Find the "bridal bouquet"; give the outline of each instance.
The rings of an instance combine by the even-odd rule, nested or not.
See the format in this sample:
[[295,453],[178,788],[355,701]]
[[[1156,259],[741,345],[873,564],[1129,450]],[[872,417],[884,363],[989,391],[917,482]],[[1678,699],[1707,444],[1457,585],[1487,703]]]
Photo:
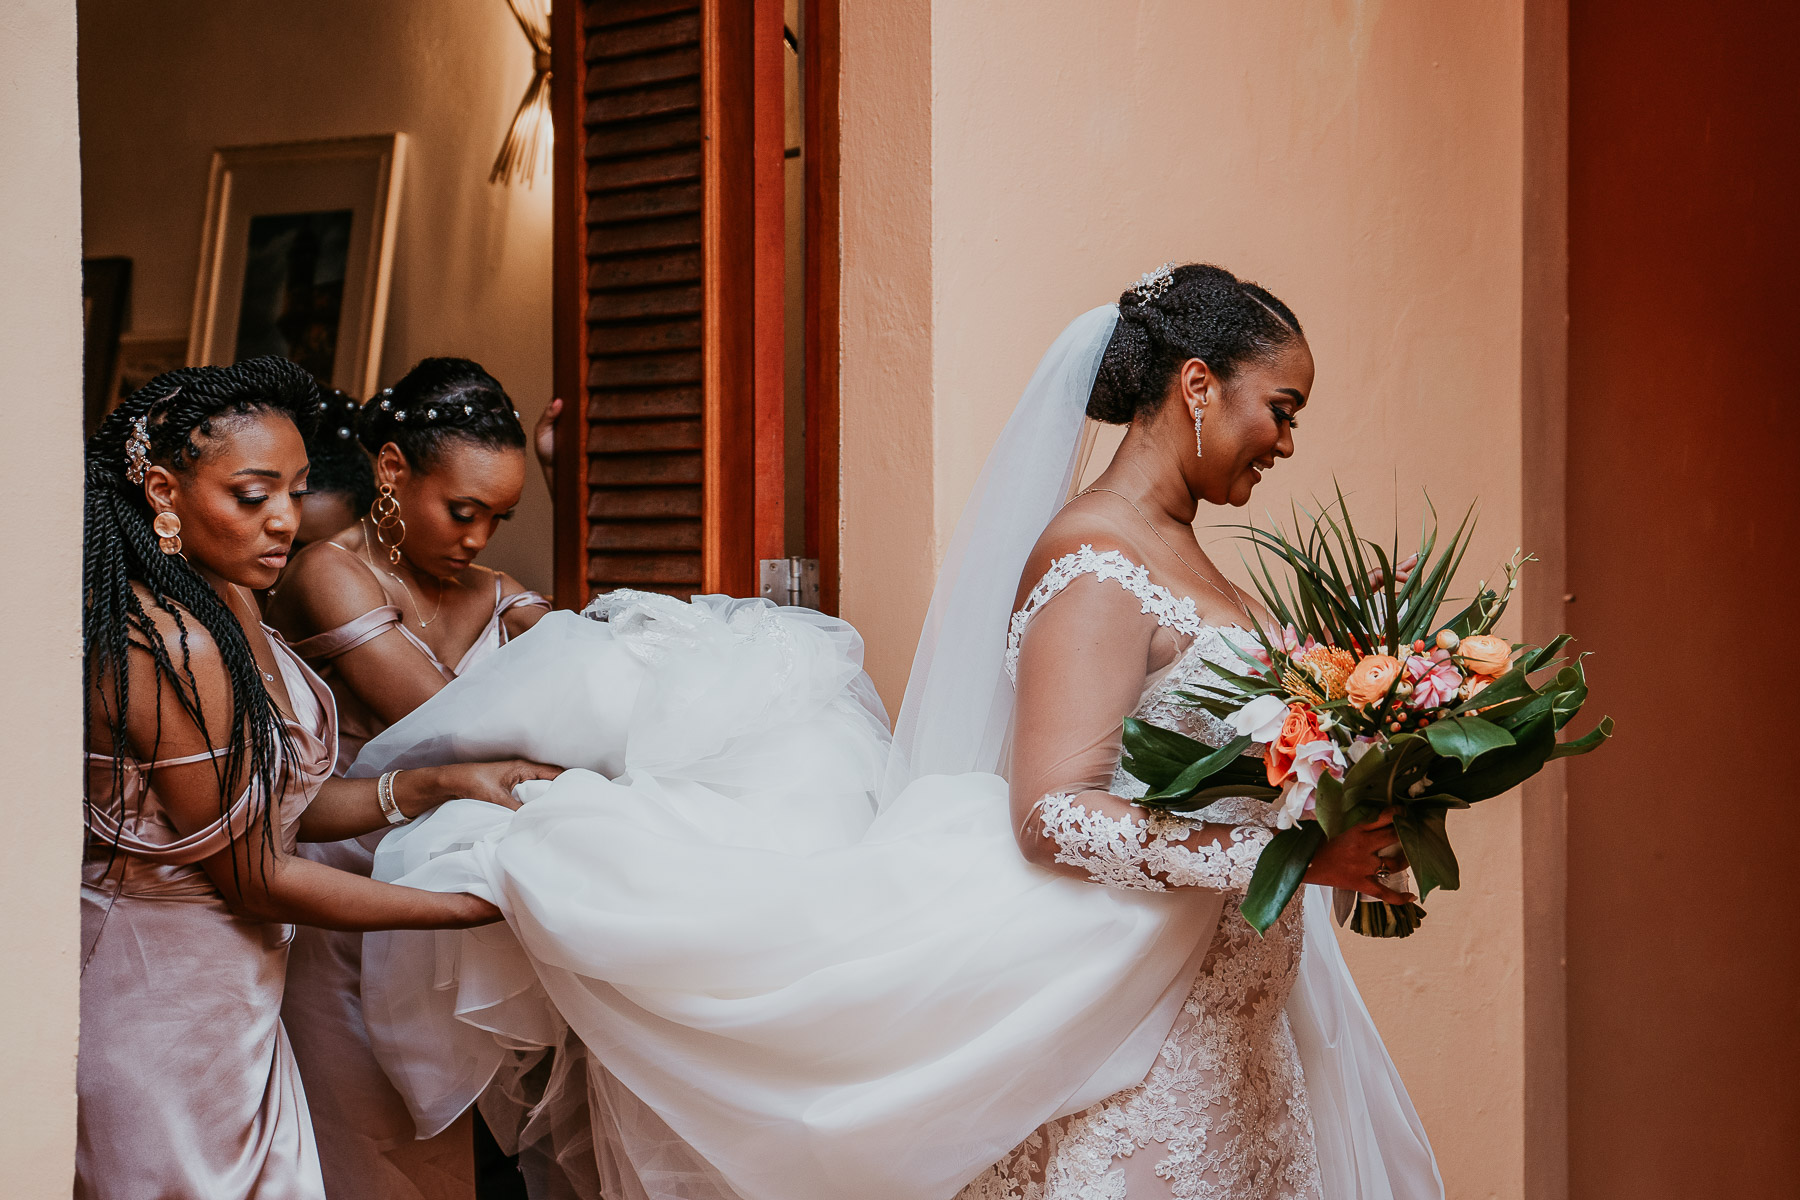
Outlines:
[[[1239,736],[1217,749],[1137,719],[1126,720],[1124,766],[1151,789],[1138,804],[1188,814],[1226,796],[1254,796],[1274,804],[1278,831],[1258,860],[1241,912],[1260,933],[1279,917],[1326,838],[1388,812],[1423,899],[1433,890],[1459,888],[1459,868],[1446,833],[1447,813],[1506,792],[1537,773],[1551,759],[1590,752],[1611,736],[1611,718],[1571,742],[1556,739],[1587,698],[1581,660],[1561,657],[1569,634],[1541,646],[1513,643],[1491,632],[1511,599],[1524,558],[1516,554],[1504,567],[1505,584],[1491,589],[1484,580],[1471,603],[1444,620],[1439,615],[1472,531],[1472,511],[1440,548],[1435,513],[1427,519],[1412,574],[1397,583],[1398,541],[1387,550],[1358,536],[1341,493],[1334,504],[1296,517],[1294,535],[1246,525],[1244,537],[1256,547],[1255,585],[1280,628],[1257,631],[1258,648],[1240,651],[1242,672],[1209,664],[1219,679],[1180,697],[1226,721]],[[1426,915],[1419,903],[1396,906],[1358,895],[1353,912],[1339,911],[1359,934],[1407,937]],[[1288,576],[1279,582],[1271,558]],[[1244,752],[1261,745],[1260,759]]]

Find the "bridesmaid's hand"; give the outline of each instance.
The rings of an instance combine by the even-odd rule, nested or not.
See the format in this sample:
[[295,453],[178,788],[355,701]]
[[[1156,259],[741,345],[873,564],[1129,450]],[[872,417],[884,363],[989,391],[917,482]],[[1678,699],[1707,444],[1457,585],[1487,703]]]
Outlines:
[[564,406],[564,401],[559,397],[552,399],[539,416],[533,431],[533,446],[547,485],[554,496],[554,468],[556,433],[556,421]]
[[[1398,587],[1406,583],[1417,564],[1419,554],[1415,553],[1395,565],[1394,580],[1395,586]],[[1378,567],[1369,572],[1368,578],[1371,588],[1378,590],[1383,589],[1386,584],[1386,575],[1382,568]]]
[[465,893],[447,893],[444,898],[454,906],[451,921],[442,928],[471,928],[495,923],[503,919],[503,914],[495,905],[474,895]]
[[[518,784],[531,780],[551,780],[561,774],[562,768],[524,760],[506,760],[497,762],[457,764],[420,770],[416,774],[425,775],[430,795],[420,799],[418,812],[452,799],[476,799],[516,810],[521,805],[512,792]],[[403,802],[401,810],[409,816],[417,815],[411,805]],[[403,772],[396,781],[396,792],[407,777],[415,772]]]
[[1346,830],[1326,842],[1315,855],[1304,877],[1304,882],[1356,891],[1391,904],[1400,905],[1412,901],[1416,897],[1388,888],[1385,875],[1405,870],[1407,865],[1393,829],[1391,815],[1385,814],[1374,821]]

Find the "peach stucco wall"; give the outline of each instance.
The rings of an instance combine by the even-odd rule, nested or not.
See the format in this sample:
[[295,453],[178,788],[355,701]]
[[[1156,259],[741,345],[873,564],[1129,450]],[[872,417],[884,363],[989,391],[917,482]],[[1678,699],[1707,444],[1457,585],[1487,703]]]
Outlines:
[[[1526,295],[1526,92],[1542,82],[1526,70],[1526,0],[1464,5],[1393,3],[1242,4],[1224,0],[913,2],[845,4],[844,612],[863,628],[883,693],[897,703],[936,561],[983,459],[1039,354],[1065,322],[1166,259],[1215,261],[1267,284],[1293,306],[1307,327],[1320,369],[1294,461],[1280,465],[1248,511],[1203,514],[1203,524],[1262,514],[1342,483],[1371,527],[1414,522],[1423,487],[1447,513],[1480,498],[1483,518],[1470,561],[1482,571],[1520,546],[1528,521],[1522,450],[1531,422],[1560,416],[1560,395],[1527,396],[1527,329],[1547,320],[1561,337],[1556,287]],[[1430,902],[1432,921],[1410,942],[1351,944],[1352,964],[1433,1138],[1452,1197],[1525,1195],[1532,1152],[1561,1154],[1527,1134],[1525,821],[1516,795],[1453,821],[1467,886]],[[928,477],[920,480],[919,413],[890,415],[875,370],[930,406]],[[883,270],[855,257],[861,237],[917,238],[925,228],[930,245],[891,246]],[[929,141],[918,130],[918,41],[930,42]],[[929,330],[862,329],[853,313],[917,320],[929,287]],[[1538,1013],[1539,1031],[1560,1047],[1560,1007]],[[1225,532],[1201,532],[1227,564],[1238,553]],[[1562,1173],[1551,1168],[1531,1193],[1553,1195]],[[913,508],[922,489],[933,519],[922,531]],[[885,435],[896,418],[907,434],[902,452]],[[1560,205],[1554,181],[1533,203]],[[908,487],[902,504],[888,490],[902,476]],[[1560,995],[1559,965],[1541,981]],[[906,31],[900,54],[887,34]]]
[[79,676],[81,343],[79,188],[75,66],[76,32],[73,7],[58,0],[13,0],[0,8],[0,207],[7,224],[0,241],[0,365],[7,429],[0,450],[0,560],[6,563],[0,617],[9,631],[6,685],[0,688],[0,750],[7,768],[0,794],[10,848],[0,882],[0,1078],[0,1190],[9,1200],[57,1200],[70,1194],[75,1140],[74,1076],[78,1001],[78,920],[76,894],[80,855],[81,725]]

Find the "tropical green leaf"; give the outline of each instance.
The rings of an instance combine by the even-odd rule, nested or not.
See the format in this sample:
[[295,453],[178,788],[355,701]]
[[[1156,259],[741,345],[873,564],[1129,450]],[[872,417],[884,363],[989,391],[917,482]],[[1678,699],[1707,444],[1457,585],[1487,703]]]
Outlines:
[[1122,763],[1127,771],[1153,789],[1161,787],[1172,781],[1193,762],[1211,753],[1212,748],[1178,733],[1134,718],[1126,718],[1124,722]]
[[1425,738],[1439,755],[1456,758],[1466,769],[1476,758],[1491,750],[1515,744],[1513,736],[1498,726],[1475,715],[1451,718],[1431,723],[1422,731]]
[[1536,691],[1523,670],[1515,665],[1476,695],[1461,703],[1453,710],[1454,714],[1474,713],[1479,710],[1484,710],[1520,696],[1531,696]]
[[1523,669],[1528,673],[1533,673],[1546,668],[1552,664],[1562,649],[1573,639],[1570,634],[1560,634],[1549,643],[1526,656],[1523,663]]
[[1424,900],[1434,889],[1455,890],[1460,886],[1459,867],[1445,830],[1445,811],[1442,807],[1403,808],[1394,815],[1394,828],[1419,887],[1419,898]]
[[1315,792],[1314,801],[1316,818],[1327,837],[1335,837],[1347,827],[1343,818],[1349,807],[1346,802],[1344,786],[1327,772],[1320,777]]
[[1220,799],[1244,797],[1269,801],[1280,795],[1279,789],[1260,783],[1247,783],[1233,782],[1206,786],[1176,800],[1152,800],[1147,797],[1133,802],[1142,806],[1179,815],[1191,815]]
[[1174,779],[1143,797],[1145,801],[1164,801],[1184,798],[1193,793],[1207,779],[1238,758],[1253,742],[1248,735],[1242,735],[1190,764]]
[[1556,745],[1554,726],[1547,713],[1532,722],[1512,731],[1517,745],[1496,750],[1487,755],[1479,765],[1437,781],[1438,790],[1466,801],[1477,801],[1498,795],[1518,785],[1538,772],[1548,760]]
[[1276,834],[1260,854],[1241,908],[1245,920],[1261,934],[1278,919],[1299,885],[1316,852],[1325,842],[1326,836],[1317,822],[1305,821]]
[[1614,724],[1610,717],[1603,717],[1595,728],[1582,737],[1557,744],[1549,756],[1553,759],[1583,755],[1597,749],[1612,736]]

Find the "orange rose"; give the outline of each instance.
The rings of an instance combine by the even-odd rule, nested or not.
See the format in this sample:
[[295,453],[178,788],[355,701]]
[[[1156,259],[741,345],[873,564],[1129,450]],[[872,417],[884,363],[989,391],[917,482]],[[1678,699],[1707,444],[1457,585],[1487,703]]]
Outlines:
[[1386,695],[1401,674],[1403,665],[1397,658],[1386,655],[1370,655],[1361,659],[1352,670],[1345,686],[1346,695],[1353,704],[1360,708],[1376,702]]
[[1265,750],[1265,766],[1270,786],[1280,786],[1291,773],[1296,751],[1300,746],[1324,739],[1316,714],[1309,708],[1301,704],[1289,704],[1287,715],[1276,739]]
[[1507,640],[1490,635],[1473,635],[1462,640],[1456,655],[1471,674],[1495,677],[1505,673],[1509,666],[1513,648]]

